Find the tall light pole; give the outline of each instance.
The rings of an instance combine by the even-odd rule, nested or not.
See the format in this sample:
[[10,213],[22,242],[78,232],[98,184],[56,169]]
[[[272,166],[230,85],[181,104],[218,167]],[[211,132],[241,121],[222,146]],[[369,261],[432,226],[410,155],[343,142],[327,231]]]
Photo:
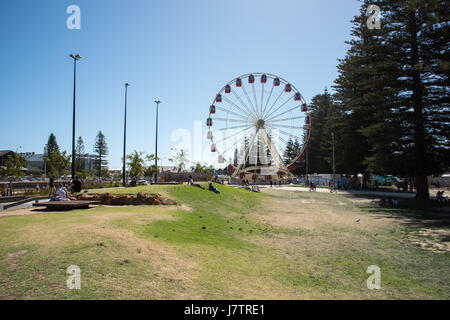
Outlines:
[[126,186],[126,130],[127,110],[127,91],[129,84],[130,83],[125,83],[125,103],[124,122],[124,134],[123,153],[123,158],[122,179],[123,181],[122,182],[123,186]]
[[74,179],[75,173],[75,114],[76,90],[76,61],[82,58],[79,54],[76,55],[70,54],[70,57],[73,58],[74,62],[74,79],[73,100],[73,118],[72,139],[72,158],[71,171],[72,179]]
[[158,147],[158,117],[159,103],[160,105],[161,101],[157,100],[153,102],[157,103],[156,104],[156,130],[155,152],[155,171],[156,169],[155,176],[155,183],[157,182],[158,170],[157,164],[158,154],[157,155]]
[[44,176],[45,178],[47,173],[46,168],[46,159],[48,151],[48,148],[46,144],[44,147]]
[[335,147],[334,132],[331,133],[332,137],[332,156],[333,174],[333,189],[337,190],[336,189],[335,180]]
[[308,166],[309,156],[308,157],[309,153],[309,149],[308,151],[309,148],[306,148],[306,181],[305,181],[308,187],[309,187],[309,182],[310,184],[308,171],[309,170]]

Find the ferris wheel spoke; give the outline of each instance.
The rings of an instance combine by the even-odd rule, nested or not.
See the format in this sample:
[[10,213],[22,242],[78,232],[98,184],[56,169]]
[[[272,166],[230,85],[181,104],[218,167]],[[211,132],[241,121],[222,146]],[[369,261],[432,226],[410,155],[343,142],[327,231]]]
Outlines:
[[242,89],[245,94],[250,106],[252,107],[254,114],[255,112],[256,117],[259,117],[258,113],[250,99],[246,90],[244,86],[241,86]]
[[238,131],[238,132],[231,134],[233,135],[227,136],[224,138],[222,138],[222,139],[215,142],[216,144],[226,140],[232,137],[244,132],[249,129],[253,127],[254,126],[248,126],[248,127]]
[[242,112],[248,115],[248,117],[255,119],[251,112],[247,107],[246,105],[241,102],[244,107],[247,111],[245,111],[240,107],[236,104],[231,101],[227,98],[224,97],[223,99],[230,104],[235,107]]
[[224,151],[223,154],[225,154],[231,150],[232,148],[237,146],[237,145],[240,141],[241,140],[237,140],[233,143],[235,144],[233,144]]
[[[276,145],[277,147],[278,145],[279,150],[283,150],[284,149],[279,142],[274,140],[274,139],[270,139],[274,141],[271,142]],[[285,144],[287,144],[287,141],[284,139],[278,134],[277,136],[277,140],[279,140]]]
[[293,95],[284,102],[277,108],[268,115],[267,117],[269,117],[277,111],[292,99],[295,95]]
[[237,129],[242,128],[247,126],[249,125],[241,125],[237,126],[229,127],[214,129],[214,130],[221,131],[233,129]]
[[[284,149],[277,141],[273,141],[273,143],[277,146],[279,150],[283,150]],[[286,146],[288,143],[288,142],[282,138],[278,136],[279,140],[281,140]],[[284,160],[283,163],[284,165]]]
[[277,124],[276,127],[288,128],[295,129],[304,129],[304,127],[292,126]]
[[244,164],[246,163],[247,159],[250,159],[250,153],[251,151],[254,147],[255,138],[256,138],[258,130],[253,134],[252,138],[245,151],[246,156],[244,160]]
[[274,87],[273,85],[271,88],[271,90],[269,96],[266,103],[264,107],[264,109],[262,113],[263,117],[265,114],[266,109],[271,97]]
[[299,137],[295,135],[284,131],[272,125],[268,125],[268,128],[270,128],[274,130],[278,131],[278,132],[293,138],[297,138]]
[[266,114],[270,114],[269,113],[272,109],[273,107],[279,99],[283,93],[283,91],[281,91],[277,98],[272,104],[268,111],[263,115],[263,119],[267,118],[266,117]]
[[246,117],[239,114],[230,110],[228,110],[219,106],[217,106],[215,107],[219,110],[225,111],[224,112],[233,114],[234,115],[243,119],[249,119],[249,117]]
[[[272,139],[270,140],[275,146],[275,148],[279,148],[276,150],[282,150],[285,148],[279,144],[281,143],[277,143],[279,142],[274,140],[268,135],[269,139]],[[281,138],[279,134],[277,136],[279,140],[281,140],[283,142],[287,145],[287,141],[282,138]],[[281,132],[283,131],[279,129],[275,129],[279,132]],[[284,162],[282,158],[281,160],[284,165]],[[292,137],[296,138],[296,136],[292,135]]]
[[212,118],[212,120],[231,122],[250,123],[249,122],[248,120],[233,119],[223,118],[218,118],[214,117],[216,118]]
[[240,170],[243,164],[245,164],[247,160],[250,146],[252,146],[257,133],[258,133],[258,129],[252,134],[250,142],[246,148],[244,152],[244,157],[243,161],[239,161],[238,167],[235,170],[232,176],[233,177],[235,177]]
[[265,122],[271,123],[275,123],[284,121],[293,120],[303,119],[304,118],[303,116],[300,116],[296,117],[286,118],[274,120],[266,120]]
[[255,87],[254,83],[252,83],[253,96],[254,96],[255,104],[255,108],[257,111],[259,115],[259,113],[258,103],[256,95]]
[[298,136],[295,135],[282,130],[278,128],[273,127],[276,129],[281,133],[292,138],[297,139],[298,139]]
[[[233,90],[231,92],[234,94],[237,99],[242,105],[246,110],[246,112],[249,116],[255,120],[256,120],[256,118],[252,111],[251,111],[249,106],[248,106],[244,103],[239,95]],[[227,101],[230,103],[228,99]],[[239,110],[243,111],[242,109]]]
[[[286,145],[288,144],[288,141],[287,141],[279,135],[278,138],[278,139]],[[280,148],[280,150],[284,149],[280,147],[282,146],[278,143],[277,143]]]
[[263,113],[263,109],[264,93],[264,83],[262,83],[261,97],[260,106],[261,116]]
[[294,106],[294,107],[287,110],[277,115],[270,118],[271,119],[264,120],[267,122],[272,121],[270,120],[275,119],[280,116],[290,112],[296,109],[297,108],[301,107],[299,106]]
[[262,135],[262,137],[269,148],[270,151],[273,159],[278,166],[279,168],[283,168],[286,169],[285,165],[280,156],[278,151],[272,143],[271,139],[268,135],[264,128],[261,129]]
[[235,148],[237,144],[237,140],[236,142],[226,149],[223,153],[224,156],[227,152],[229,152],[234,146]]

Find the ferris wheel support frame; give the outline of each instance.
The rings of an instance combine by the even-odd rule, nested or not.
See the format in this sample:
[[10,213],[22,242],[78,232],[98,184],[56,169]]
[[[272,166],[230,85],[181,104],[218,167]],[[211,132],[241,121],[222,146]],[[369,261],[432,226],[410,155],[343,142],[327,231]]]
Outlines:
[[242,166],[243,165],[245,164],[249,155],[251,145],[252,147],[254,142],[254,141],[259,129],[257,129],[252,135],[251,141],[245,150],[244,156],[244,160],[240,162],[233,173],[232,178],[235,178],[239,172]]
[[291,174],[282,160],[278,152],[273,152],[274,148],[274,147],[269,136],[264,128],[261,128],[262,136],[266,143],[269,148],[269,152],[270,151],[272,156],[278,167],[284,170],[285,170]]

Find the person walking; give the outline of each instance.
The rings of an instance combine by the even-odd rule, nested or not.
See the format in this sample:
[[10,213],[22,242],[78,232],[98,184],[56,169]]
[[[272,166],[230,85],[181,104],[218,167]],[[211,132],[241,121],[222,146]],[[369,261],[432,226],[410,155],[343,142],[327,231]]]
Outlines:
[[72,191],[75,193],[77,193],[81,191],[82,187],[81,181],[80,181],[78,176],[75,176],[72,182]]
[[52,193],[54,192],[55,185],[54,184],[54,179],[52,175],[49,180],[49,188]]

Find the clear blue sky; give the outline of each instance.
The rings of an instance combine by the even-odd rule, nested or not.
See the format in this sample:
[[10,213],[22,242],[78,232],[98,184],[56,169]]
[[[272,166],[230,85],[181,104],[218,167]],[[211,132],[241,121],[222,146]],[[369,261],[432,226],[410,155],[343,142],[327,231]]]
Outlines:
[[[204,130],[209,106],[216,93],[229,81],[242,74],[260,72],[276,74],[292,82],[309,102],[314,95],[322,92],[325,86],[330,87],[337,74],[336,67],[337,59],[345,56],[347,46],[344,42],[350,39],[351,18],[359,12],[360,3],[355,0],[279,0],[275,1],[259,0],[167,0],[163,1],[143,0],[118,1],[88,0],[41,0],[37,2],[21,0],[0,2],[0,32],[2,43],[0,66],[0,126],[1,130],[0,149],[8,149],[41,153],[50,133],[55,133],[61,149],[71,151],[72,118],[73,63],[69,53],[83,55],[78,64],[76,136],[83,136],[87,152],[92,152],[95,136],[100,129],[105,135],[110,148],[109,168],[120,168],[123,140],[124,83],[129,82],[127,151],[137,150],[153,153],[155,145],[155,99],[161,100],[160,115],[159,156],[163,158],[163,165],[169,165],[170,148],[178,144],[171,139],[175,129],[187,129],[193,141],[194,121],[200,121]],[[66,8],[74,3],[81,8],[81,30],[69,30],[66,26]]]

